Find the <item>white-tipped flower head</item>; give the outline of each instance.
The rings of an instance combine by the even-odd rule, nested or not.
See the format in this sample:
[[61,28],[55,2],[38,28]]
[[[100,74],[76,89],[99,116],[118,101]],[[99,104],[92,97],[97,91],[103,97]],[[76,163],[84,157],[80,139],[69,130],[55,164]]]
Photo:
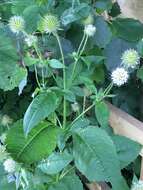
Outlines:
[[84,31],[86,35],[90,37],[93,36],[94,36],[94,35],[96,31],[96,27],[94,25],[90,24],[88,25],[86,25]]
[[143,181],[140,180],[136,183],[134,183],[131,189],[132,190],[143,190]]
[[16,163],[13,159],[9,158],[10,159],[5,160],[5,162],[3,163],[5,171],[9,172],[7,173],[12,173],[16,171]]
[[8,153],[6,151],[6,147],[4,145],[0,145],[0,162],[4,161],[8,156]]
[[44,32],[49,33],[54,33],[58,30],[59,30],[60,25],[59,21],[57,17],[53,15],[46,15],[43,19],[41,23],[41,27]]
[[130,50],[127,50],[123,53],[121,58],[122,62],[122,65],[126,68],[135,68],[140,62],[140,57],[137,51],[133,49],[128,49]]
[[9,23],[10,30],[14,33],[18,34],[18,33],[23,31],[24,29],[25,23],[24,19],[20,16],[14,16],[10,18]]
[[4,144],[6,140],[6,133],[3,133],[0,137],[0,141]]
[[33,35],[28,35],[25,39],[25,41],[28,46],[29,47],[30,47],[36,43],[37,41],[37,37]]
[[1,120],[1,124],[4,126],[8,126],[8,125],[12,124],[13,121],[12,118],[11,118],[7,115],[3,115]]
[[77,102],[76,102],[72,104],[71,103],[72,109],[74,112],[80,111],[79,110],[79,106]]
[[121,86],[125,84],[127,81],[129,77],[129,75],[127,71],[123,68],[117,68],[112,72],[111,77],[113,84],[118,85],[116,86]]

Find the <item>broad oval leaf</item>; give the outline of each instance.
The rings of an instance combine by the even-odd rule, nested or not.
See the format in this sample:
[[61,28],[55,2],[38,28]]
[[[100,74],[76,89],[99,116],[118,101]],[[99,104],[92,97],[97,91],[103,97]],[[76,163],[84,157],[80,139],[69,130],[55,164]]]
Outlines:
[[123,52],[127,50],[128,49],[136,49],[136,44],[132,42],[128,42],[122,39],[116,38],[115,38],[106,46],[105,50],[104,55],[106,58],[105,63],[108,70],[111,71],[115,69],[116,67],[120,67],[121,65],[122,60],[121,59]]
[[101,129],[96,127],[86,127],[88,128],[79,131],[74,135],[73,136],[73,145],[74,143],[73,151],[73,155],[75,160],[75,164],[78,169],[91,181],[107,181],[112,183],[113,189],[117,189],[128,190],[128,188],[121,175],[120,169],[120,165],[114,144],[111,139],[104,130]]
[[55,69],[59,69],[64,68],[64,65],[58,60],[56,59],[52,59],[48,61],[49,65],[53,68]]
[[45,158],[50,155],[55,148],[56,146],[58,131],[60,129],[53,126],[46,122],[43,122],[39,124],[30,132],[27,138],[25,136],[23,130],[22,124],[22,120],[20,120],[15,123],[13,127],[9,130],[6,141],[7,147],[6,147],[8,152],[16,161],[29,164],[35,162],[42,160],[44,158]]
[[38,166],[38,168],[40,168],[44,173],[52,175],[52,174],[56,174],[62,170],[64,168],[71,162],[73,158],[72,155],[65,151],[64,152],[58,153],[56,153],[56,152],[52,154],[45,160],[41,162]]
[[10,37],[6,36],[5,31],[0,30],[0,67],[0,89],[2,89],[5,91],[14,89],[14,88],[19,86],[19,84],[23,79],[27,77],[27,70],[24,68],[19,66],[19,62],[18,64],[19,58],[16,51],[16,47],[14,47],[12,39]]
[[106,103],[102,101],[103,102],[97,102],[95,107],[95,111],[96,117],[99,123],[102,127],[107,127],[108,125],[110,112],[108,107]]
[[42,92],[32,101],[26,112],[24,116],[23,125],[25,134],[27,135],[33,127],[39,123],[41,121],[47,117],[52,113],[54,112],[57,107],[58,103],[58,99],[59,100],[54,92]]
[[141,39],[142,39],[143,35],[143,24],[136,20],[129,18],[116,18],[118,19],[114,20],[112,24],[113,24],[113,29],[114,27],[117,36],[123,39],[130,41],[137,41]]
[[114,143],[116,147],[117,153],[120,161],[121,169],[125,168],[127,166],[136,159],[139,154],[141,150],[141,145],[134,141],[125,137],[121,136],[113,136],[112,138]]
[[58,183],[51,185],[48,190],[83,190],[83,186],[79,178],[74,173],[73,175],[69,175],[64,177],[59,181],[58,182]]

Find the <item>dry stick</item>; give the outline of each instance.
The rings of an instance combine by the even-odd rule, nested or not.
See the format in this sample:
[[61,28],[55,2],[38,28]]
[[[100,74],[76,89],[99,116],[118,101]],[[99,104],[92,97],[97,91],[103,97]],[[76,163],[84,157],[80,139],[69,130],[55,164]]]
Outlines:
[[140,180],[142,180],[143,182],[143,156],[141,156],[141,165],[140,176]]

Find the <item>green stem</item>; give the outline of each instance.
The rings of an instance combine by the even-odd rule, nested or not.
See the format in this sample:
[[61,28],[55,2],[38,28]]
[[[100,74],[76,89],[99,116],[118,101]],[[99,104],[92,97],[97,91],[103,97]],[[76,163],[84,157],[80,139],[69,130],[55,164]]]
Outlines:
[[[43,64],[43,61],[41,53],[39,52],[37,47],[35,43],[34,48],[38,57]],[[42,86],[45,87],[45,82],[44,78],[43,65],[42,67]]]
[[84,96],[83,99],[83,108],[82,112],[84,112],[86,104],[86,96]]
[[[79,45],[78,52],[77,53],[78,54],[78,57],[74,63],[73,70],[72,70],[72,74],[71,74],[71,83],[72,83],[74,76],[75,70],[76,70],[77,64],[79,60],[81,55],[81,56],[84,50],[88,40],[88,36],[84,34],[82,41],[81,42],[80,46]],[[81,47],[83,43],[83,48],[81,49]],[[83,42],[84,42],[84,45]],[[85,42],[84,41],[85,41]],[[80,50],[81,49],[81,50]]]
[[74,123],[79,119],[87,112],[95,106],[95,103],[93,103],[93,104],[83,111],[72,123],[73,124]]
[[79,55],[80,51],[81,48],[86,36],[85,32],[84,31],[83,37],[79,46],[78,50],[77,51],[77,55]]
[[56,119],[61,129],[62,128],[63,128],[61,123],[56,113]]
[[35,74],[36,80],[37,83],[39,88],[41,89],[41,87],[38,77],[36,65],[34,65]]
[[65,171],[65,173],[61,174],[60,179],[61,179],[65,176],[71,171],[76,168],[74,167],[76,166],[72,166],[69,170]]
[[110,83],[106,89],[105,88],[104,94],[105,96],[108,95],[113,86],[113,83]]
[[[56,38],[57,39],[61,54],[63,66],[63,84],[64,92],[66,89],[66,68],[65,70],[66,67],[64,57],[62,46],[60,40],[60,39],[57,33],[54,34]],[[66,106],[66,98],[64,94],[63,107],[63,128],[67,127],[66,126],[66,111],[67,113]]]

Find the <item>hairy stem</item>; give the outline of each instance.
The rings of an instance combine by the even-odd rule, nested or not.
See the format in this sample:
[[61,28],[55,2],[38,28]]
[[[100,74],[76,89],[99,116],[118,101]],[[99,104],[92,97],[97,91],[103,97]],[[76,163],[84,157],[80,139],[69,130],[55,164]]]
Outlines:
[[[61,54],[63,66],[63,86],[65,92],[66,89],[66,69],[64,57],[62,46],[60,40],[60,39],[57,33],[54,34],[56,38],[57,39]],[[67,112],[66,107],[66,99],[64,94],[63,107],[63,128],[67,127],[66,126],[66,110]]]

